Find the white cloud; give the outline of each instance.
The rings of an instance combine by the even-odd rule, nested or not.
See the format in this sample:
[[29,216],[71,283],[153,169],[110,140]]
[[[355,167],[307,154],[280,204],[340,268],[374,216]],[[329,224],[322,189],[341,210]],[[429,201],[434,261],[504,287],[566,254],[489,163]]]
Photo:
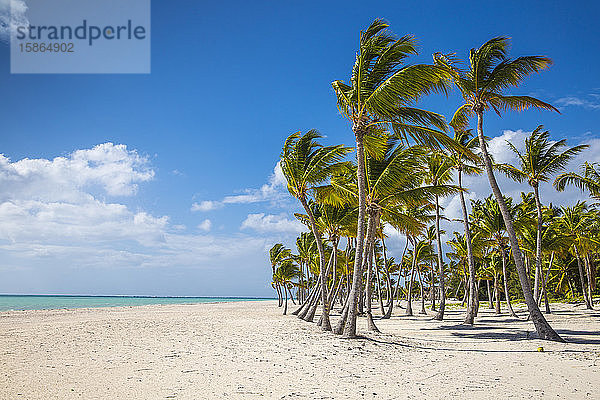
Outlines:
[[307,230],[306,226],[305,226],[296,219],[291,220],[284,215],[266,215],[262,212],[257,214],[249,214],[242,224],[240,229],[251,229],[261,233],[299,233]]
[[199,203],[193,203],[191,209],[191,211],[200,211],[205,212],[214,210],[222,208],[223,206],[222,202],[216,201],[203,201]]
[[198,226],[198,230],[199,229],[203,231],[208,232],[211,230],[212,224],[211,220],[209,219],[205,219],[205,220],[201,222]]
[[[586,109],[600,109],[600,103],[593,101],[588,100],[584,98],[573,96],[568,96],[557,99],[555,102],[556,105],[560,107],[570,107],[568,106],[582,107]],[[590,96],[597,98],[595,94]]]
[[270,176],[267,183],[258,188],[250,188],[242,190],[240,194],[229,195],[220,200],[207,200],[192,204],[191,210],[205,212],[219,209],[228,204],[246,204],[262,202],[275,202],[283,199],[287,197],[287,191],[284,189],[287,184],[279,163],[277,163],[274,168],[273,172]]
[[[124,146],[106,143],[89,149],[78,150],[66,156],[52,159],[25,159],[14,162],[4,156],[0,156],[0,249],[0,264],[15,269],[31,266],[46,268],[57,266],[117,268],[122,267],[191,267],[213,268],[222,267],[244,260],[265,258],[264,248],[271,239],[267,237],[258,238],[242,234],[222,236],[186,233],[183,225],[172,225],[168,216],[155,216],[145,210],[135,210],[114,200],[124,196],[132,196],[136,194],[138,184],[153,179],[154,173],[147,158]],[[207,233],[212,227],[212,222],[206,219],[197,228]]]
[[[506,130],[500,135],[489,140],[489,151],[494,157],[496,162],[505,162],[517,165],[517,158],[505,143],[508,139],[516,148],[522,151],[524,147],[524,140],[531,132],[520,130],[514,131]],[[589,200],[587,193],[583,193],[574,187],[567,187],[564,192],[557,192],[552,185],[554,177],[549,182],[540,184],[540,197],[544,205],[551,203],[555,205],[571,205],[580,200]],[[463,181],[464,187],[470,191],[465,194],[468,211],[470,211],[470,200],[476,198],[481,199],[490,195],[491,191],[487,177],[484,173],[478,176],[464,176]],[[590,138],[582,142],[591,146],[579,154],[571,161],[564,171],[579,171],[580,166],[586,161],[591,162],[600,162],[600,138]],[[533,191],[526,182],[520,183],[511,180],[499,172],[495,172],[495,177],[504,195],[513,197],[516,201],[520,201],[520,193]],[[449,219],[462,219],[462,212],[460,208],[460,200],[458,195],[442,199],[441,204],[444,209],[445,216]],[[447,236],[451,239],[453,231],[463,232],[462,222],[457,221],[451,222],[443,221],[442,226],[447,232]],[[581,143],[569,143],[568,146],[573,146]]]

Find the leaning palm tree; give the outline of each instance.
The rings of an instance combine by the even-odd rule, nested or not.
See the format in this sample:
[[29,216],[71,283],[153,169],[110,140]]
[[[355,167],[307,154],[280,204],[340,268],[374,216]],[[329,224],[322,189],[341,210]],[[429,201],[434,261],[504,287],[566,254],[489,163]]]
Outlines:
[[[387,31],[389,24],[378,18],[366,30],[361,32],[359,47],[349,83],[337,80],[332,83],[340,112],[351,122],[356,141],[357,172],[359,195],[359,212],[355,260],[362,260],[366,230],[365,153],[365,140],[369,140],[368,136],[384,128],[404,139],[411,137],[422,144],[435,146],[449,143],[447,136],[435,129],[445,130],[445,122],[441,115],[412,107],[414,103],[424,95],[445,90],[448,76],[446,69],[433,65],[404,65],[404,60],[410,55],[417,53],[414,37],[408,36],[397,38]],[[352,287],[349,296],[349,313],[344,329],[344,337],[356,337],[357,304],[359,299],[362,273],[362,267],[358,264],[354,270]]]
[[533,131],[529,137],[525,139],[525,148],[523,152],[519,151],[513,144],[507,141],[508,146],[517,156],[520,166],[515,166],[508,164],[500,164],[496,166],[509,177],[518,182],[526,182],[533,188],[537,213],[536,260],[534,295],[535,301],[539,300],[539,284],[542,265],[542,204],[540,200],[539,187],[540,183],[548,181],[552,175],[565,168],[569,161],[576,155],[589,146],[581,145],[566,149],[566,138],[556,142],[549,141],[549,131],[544,131],[543,126],[539,125]]
[[321,236],[316,224],[315,218],[308,203],[310,194],[315,186],[326,181],[342,160],[349,153],[350,149],[342,145],[322,147],[316,140],[322,137],[316,130],[310,130],[304,134],[298,132],[294,133],[287,138],[282,151],[280,164],[283,174],[287,181],[287,187],[289,192],[300,201],[309,219],[311,229],[315,238],[319,255],[319,263],[322,308],[321,329],[331,331],[328,311],[328,298],[325,253]]
[[464,102],[456,111],[450,124],[455,127],[462,129],[466,128],[470,117],[477,116],[477,130],[481,153],[490,185],[493,193],[500,206],[509,238],[511,250],[530,315],[539,337],[543,339],[559,341],[564,341],[552,328],[541,313],[533,296],[513,223],[501,191],[494,176],[493,163],[488,151],[483,129],[483,116],[485,111],[491,109],[498,113],[511,110],[520,111],[530,108],[534,108],[558,111],[555,107],[531,96],[505,95],[504,91],[511,87],[517,87],[526,76],[547,68],[553,63],[550,58],[542,56],[525,56],[514,59],[508,59],[509,39],[504,37],[496,37],[488,41],[477,49],[471,49],[469,57],[470,63],[468,71],[461,71],[453,65],[449,58],[441,55],[435,57],[437,65],[446,65],[453,75],[453,81],[461,92]]
[[285,305],[283,313],[285,315],[287,314],[288,304],[288,291],[291,297],[291,288],[294,284],[293,279],[299,276],[300,272],[298,267],[291,258],[289,258],[282,261],[280,265],[276,270],[273,276],[273,280],[279,285],[283,288],[285,295]]
[[[289,259],[291,256],[291,250],[287,248],[281,243],[277,243],[269,250],[269,254],[272,271],[272,275],[275,276],[276,270],[279,265],[285,260]],[[280,285],[277,280],[273,279],[273,285],[278,295],[278,299],[279,307],[281,307],[283,302],[283,298]]]
[[[458,186],[461,191],[459,192],[464,230],[464,241],[466,249],[469,277],[469,299],[464,324],[473,325],[478,303],[476,296],[475,277],[476,273],[472,245],[472,238],[469,220],[463,188],[462,180],[463,174],[470,175],[480,174],[482,171],[479,166],[471,162],[472,160],[463,153],[452,149],[448,156],[457,172],[457,180]],[[477,138],[473,137],[470,129],[467,130],[454,128],[454,135],[453,140],[459,145],[473,152],[478,145]],[[477,164],[479,164],[479,158],[476,158]]]

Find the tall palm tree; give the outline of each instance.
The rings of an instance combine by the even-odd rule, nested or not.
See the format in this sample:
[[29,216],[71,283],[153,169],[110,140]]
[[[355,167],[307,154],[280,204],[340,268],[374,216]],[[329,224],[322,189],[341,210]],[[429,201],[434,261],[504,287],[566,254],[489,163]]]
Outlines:
[[514,59],[508,59],[509,39],[504,37],[497,37],[489,40],[477,49],[471,49],[469,57],[470,64],[467,71],[461,71],[452,65],[450,58],[439,55],[435,58],[438,65],[446,65],[453,74],[453,81],[461,92],[464,102],[456,111],[451,122],[452,126],[462,129],[466,128],[470,117],[477,116],[477,130],[480,148],[490,186],[502,212],[509,238],[511,250],[530,316],[541,339],[564,341],[552,328],[541,313],[533,296],[513,223],[501,191],[494,176],[493,164],[488,151],[483,129],[483,116],[485,111],[491,108],[498,114],[502,111],[514,110],[519,111],[534,108],[558,111],[555,107],[531,96],[505,95],[504,91],[511,87],[517,87],[526,76],[547,68],[553,63],[550,58],[542,56],[525,56]]
[[[457,172],[457,178],[458,186],[461,191],[459,192],[464,230],[464,235],[469,275],[469,299],[464,324],[472,325],[477,311],[476,307],[478,303],[476,296],[475,267],[472,245],[472,238],[462,181],[463,174],[470,175],[480,174],[482,171],[480,167],[472,162],[472,157],[467,157],[464,152],[460,152],[452,149],[448,157],[453,163],[454,168]],[[477,138],[473,137],[470,129],[462,129],[454,128],[454,135],[453,140],[459,145],[473,152],[478,145]],[[480,161],[478,157],[476,160],[479,165]]]
[[[456,193],[457,188],[447,184],[421,185],[425,171],[423,167],[423,163],[426,152],[421,146],[406,147],[400,144],[396,147],[397,139],[382,137],[377,145],[383,155],[379,158],[367,156],[365,161],[365,181],[366,207],[368,222],[368,227],[365,242],[367,249],[371,249],[382,218],[393,226],[403,230],[410,229],[420,225],[418,221],[403,212],[402,206],[409,204],[422,204],[431,201],[437,195],[445,195]],[[345,173],[331,177],[331,185],[319,188],[317,194],[320,199],[327,202],[337,202],[341,204],[356,204],[359,199],[360,190],[353,175]],[[341,331],[344,317],[350,318],[351,305],[349,303],[348,312],[344,312],[336,329],[337,333]],[[371,328],[375,326],[369,310],[367,310],[368,323]],[[370,256],[366,250],[363,256],[363,266]],[[355,264],[355,271],[362,267]]]
[[[436,186],[452,182],[453,178],[452,174],[454,165],[451,159],[440,152],[431,152],[426,159],[427,173],[425,176],[425,182],[431,185]],[[443,255],[443,250],[441,244],[440,221],[441,216],[440,214],[439,195],[435,194],[435,230],[437,246],[436,252],[440,286],[440,305],[439,310],[434,319],[439,320],[443,320],[445,309],[446,292],[445,283],[445,277]]]
[[569,161],[576,155],[589,146],[581,145],[565,149],[566,145],[566,138],[555,142],[549,141],[549,131],[544,131],[543,126],[539,125],[533,131],[529,137],[525,139],[525,148],[523,152],[519,151],[513,144],[507,141],[508,146],[516,155],[520,165],[500,164],[496,166],[509,177],[518,182],[526,182],[533,188],[537,213],[536,253],[535,257],[536,263],[534,293],[534,298],[538,302],[539,294],[539,282],[542,265],[542,204],[540,199],[539,188],[540,183],[549,181],[550,177],[566,167]]
[[[515,317],[518,317],[514,311],[511,304],[508,281],[506,245],[507,239],[507,229],[498,203],[489,195],[484,202],[474,201],[472,215],[474,222],[479,232],[481,232],[491,240],[502,257],[502,269],[506,301],[510,314]],[[504,201],[512,219],[516,216],[518,209],[512,205],[512,198],[505,198]]]
[[283,174],[287,181],[287,187],[289,192],[300,201],[309,219],[311,229],[316,241],[319,257],[322,309],[321,328],[326,331],[332,331],[329,319],[327,281],[325,255],[321,234],[317,228],[315,218],[311,209],[308,204],[309,196],[315,186],[324,183],[339,166],[345,156],[349,153],[350,149],[342,145],[330,146],[322,146],[316,140],[322,137],[316,130],[310,130],[304,134],[297,132],[290,135],[286,140],[282,151],[280,164]]
[[[445,121],[441,115],[412,107],[414,103],[423,96],[433,92],[444,91],[448,75],[445,69],[432,65],[403,65],[408,55],[417,54],[414,38],[410,36],[394,37],[387,29],[389,25],[381,19],[377,19],[364,31],[360,33],[359,46],[349,83],[337,80],[332,83],[337,99],[338,109],[350,121],[356,141],[357,175],[359,198],[359,207],[357,241],[355,260],[362,260],[366,230],[365,153],[365,141],[375,130],[386,127],[404,139],[411,137],[421,143],[434,146],[447,143],[449,138],[434,128],[445,130]],[[354,270],[352,286],[349,296],[349,311],[344,330],[344,337],[356,337],[357,305],[361,286],[362,268],[359,262]]]

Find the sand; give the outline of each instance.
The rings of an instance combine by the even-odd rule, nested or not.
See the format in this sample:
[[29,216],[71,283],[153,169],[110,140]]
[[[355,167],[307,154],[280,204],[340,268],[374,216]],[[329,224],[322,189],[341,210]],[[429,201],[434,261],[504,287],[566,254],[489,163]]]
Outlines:
[[462,310],[449,309],[446,321],[439,322],[423,316],[403,317],[400,309],[391,320],[375,320],[382,334],[365,333],[366,322],[362,317],[358,323],[362,339],[348,340],[322,332],[316,325],[298,320],[294,315],[283,316],[274,301],[211,304],[126,307],[91,309],[1,312],[0,320],[0,399],[291,399],[514,398],[532,398],[600,399],[600,311],[585,311],[581,305],[553,305],[555,312],[547,318],[569,343],[563,344],[532,339],[533,325],[483,308],[474,328],[461,327]]

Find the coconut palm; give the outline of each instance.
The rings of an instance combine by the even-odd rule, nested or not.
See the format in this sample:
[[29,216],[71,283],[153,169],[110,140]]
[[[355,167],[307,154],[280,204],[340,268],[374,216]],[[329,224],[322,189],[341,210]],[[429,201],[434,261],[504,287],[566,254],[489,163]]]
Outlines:
[[[488,239],[492,241],[502,258],[502,269],[506,301],[510,314],[515,317],[518,317],[512,308],[508,283],[507,262],[506,246],[507,244],[507,229],[498,203],[490,196],[483,202],[475,200],[472,204],[472,217],[478,231],[485,235]],[[512,205],[512,198],[505,198],[504,202],[513,221],[518,211],[518,209]]]
[[544,109],[557,111],[555,107],[531,96],[504,95],[506,89],[518,86],[524,78],[533,73],[546,69],[552,64],[552,60],[543,56],[525,56],[512,59],[508,59],[509,39],[504,37],[497,37],[489,40],[477,49],[471,49],[469,57],[470,65],[466,71],[462,71],[455,67],[450,58],[438,54],[435,58],[438,65],[445,65],[453,74],[453,81],[460,91],[464,102],[456,111],[450,124],[460,129],[466,129],[470,117],[477,116],[477,130],[480,148],[490,186],[502,213],[509,239],[512,254],[530,316],[536,328],[539,337],[548,340],[563,341],[561,337],[553,330],[540,311],[533,296],[520,249],[513,222],[501,191],[495,178],[492,161],[488,152],[483,129],[483,117],[486,110],[493,109],[499,116],[502,111],[520,111],[530,108]]
[[[582,257],[586,254],[581,254],[585,247],[589,238],[587,237],[588,229],[593,223],[591,215],[587,213],[587,207],[585,202],[579,202],[575,205],[570,207],[561,207],[562,214],[558,220],[558,225],[564,235],[568,235],[571,240],[571,250],[577,262],[578,269],[582,291],[587,309],[592,309],[591,290],[586,294],[586,286],[582,262]],[[590,283],[588,274],[588,288]]]
[[590,194],[591,197],[600,202],[600,168],[599,164],[585,162],[581,168],[582,170],[582,174],[571,172],[560,174],[556,179],[554,183],[555,188],[559,191],[563,191],[567,185],[571,185],[583,190],[587,190]]
[[286,258],[288,259],[283,260],[280,265],[276,270],[273,276],[273,280],[279,285],[283,288],[285,295],[285,305],[283,313],[285,315],[287,314],[288,302],[288,291],[291,297],[291,288],[294,284],[293,279],[299,276],[300,272],[298,267],[291,258]]
[[[276,272],[277,267],[285,260],[289,259],[291,256],[291,250],[287,248],[281,243],[276,243],[269,251],[269,256],[272,269],[272,275],[274,276]],[[273,285],[276,290],[278,295],[278,299],[279,307],[283,306],[283,297],[281,292],[281,288],[278,281],[273,278]]]
[[566,145],[566,138],[553,143],[549,139],[549,131],[543,129],[541,124],[533,130],[530,136],[525,139],[525,148],[523,152],[519,151],[513,144],[507,141],[509,147],[517,157],[520,165],[501,164],[496,166],[512,179],[518,182],[526,182],[533,188],[537,213],[537,223],[536,252],[535,257],[536,263],[534,293],[535,301],[539,300],[539,282],[542,265],[542,204],[540,199],[539,188],[540,183],[546,182],[555,174],[564,168],[573,157],[589,146],[581,145],[565,149]]
[[[316,243],[312,232],[302,232],[296,240],[297,256],[298,262],[300,269],[300,275],[302,295],[303,296],[302,301],[305,300],[306,296],[305,290],[307,289],[308,284],[307,284],[309,276],[308,265],[312,256],[317,252]],[[304,267],[306,267],[306,276],[304,273]]]
[[[440,152],[432,152],[426,158],[426,163],[427,173],[425,176],[425,183],[435,186],[451,183],[453,179],[453,170],[454,164],[452,160]],[[437,260],[437,265],[439,274],[440,290],[440,305],[439,310],[433,319],[439,320],[443,320],[445,309],[446,296],[444,262],[443,257],[443,250],[441,244],[440,221],[441,216],[440,214],[439,195],[435,195],[435,229],[437,249],[436,248]]]
[[[407,262],[411,264],[410,279],[408,284],[407,297],[407,305],[405,314],[409,316],[413,316],[412,305],[412,296],[414,281],[414,277],[415,271],[418,271],[435,260],[436,254],[433,249],[433,246],[425,240],[419,240],[415,238],[410,238],[413,245],[413,249],[409,250],[407,254]],[[423,301],[424,301],[423,294],[422,280],[420,283],[422,307],[421,313],[425,313]]]
[[[349,83],[337,80],[332,83],[337,99],[338,109],[350,122],[356,139],[357,175],[359,198],[359,209],[356,252],[355,259],[362,260],[366,230],[365,153],[365,140],[377,130],[385,127],[404,139],[410,137],[421,143],[434,146],[449,143],[448,138],[436,129],[445,130],[444,118],[438,114],[413,107],[415,102],[423,96],[433,92],[444,91],[448,74],[445,69],[434,65],[403,65],[408,55],[417,54],[414,37],[408,36],[397,38],[387,31],[388,23],[378,18],[366,30],[361,32],[358,52]],[[344,329],[344,337],[356,337],[357,305],[361,287],[362,267],[358,265],[354,270],[352,287],[349,296],[349,313]]]
[[[459,193],[461,205],[462,218],[464,227],[464,234],[468,268],[469,274],[469,299],[464,323],[468,325],[472,325],[477,311],[476,307],[478,303],[476,298],[475,275],[475,265],[472,246],[472,238],[462,181],[463,174],[468,175],[473,175],[480,174],[482,171],[480,167],[471,162],[473,157],[467,157],[464,152],[452,150],[448,156],[457,172],[457,180],[458,186],[461,190]],[[473,152],[474,152],[478,145],[477,138],[473,137],[470,129],[462,129],[454,128],[454,135],[453,140],[459,145]],[[479,165],[480,160],[477,157],[476,161]]]
[[300,201],[309,219],[311,229],[316,241],[319,258],[322,309],[321,328],[326,331],[331,331],[328,310],[328,298],[325,255],[321,234],[317,228],[315,218],[308,202],[310,194],[315,186],[324,183],[330,176],[350,150],[342,145],[330,146],[322,146],[316,140],[322,137],[316,130],[310,130],[304,134],[298,132],[294,133],[287,138],[282,151],[280,163],[283,174],[287,181],[287,187],[289,192]]
[[[425,172],[423,163],[426,152],[421,146],[406,147],[402,145],[396,146],[398,140],[383,136],[377,145],[384,155],[380,158],[367,156],[365,164],[365,182],[366,206],[368,221],[367,235],[365,240],[367,249],[372,249],[376,234],[382,219],[394,227],[401,230],[408,230],[420,226],[419,222],[403,212],[402,206],[408,204],[419,204],[430,202],[437,195],[445,195],[456,193],[457,189],[453,186],[444,184],[428,185],[421,186]],[[359,189],[354,174],[345,173],[331,177],[331,185],[319,188],[317,194],[319,198],[326,202],[337,202],[341,204],[356,204],[359,199]],[[336,329],[339,333],[343,326],[344,316],[350,317],[351,307],[348,312],[344,312]],[[372,317],[367,309],[368,326],[374,328]],[[363,264],[370,258],[369,252],[365,250],[363,257]],[[361,266],[356,266],[355,271]]]

